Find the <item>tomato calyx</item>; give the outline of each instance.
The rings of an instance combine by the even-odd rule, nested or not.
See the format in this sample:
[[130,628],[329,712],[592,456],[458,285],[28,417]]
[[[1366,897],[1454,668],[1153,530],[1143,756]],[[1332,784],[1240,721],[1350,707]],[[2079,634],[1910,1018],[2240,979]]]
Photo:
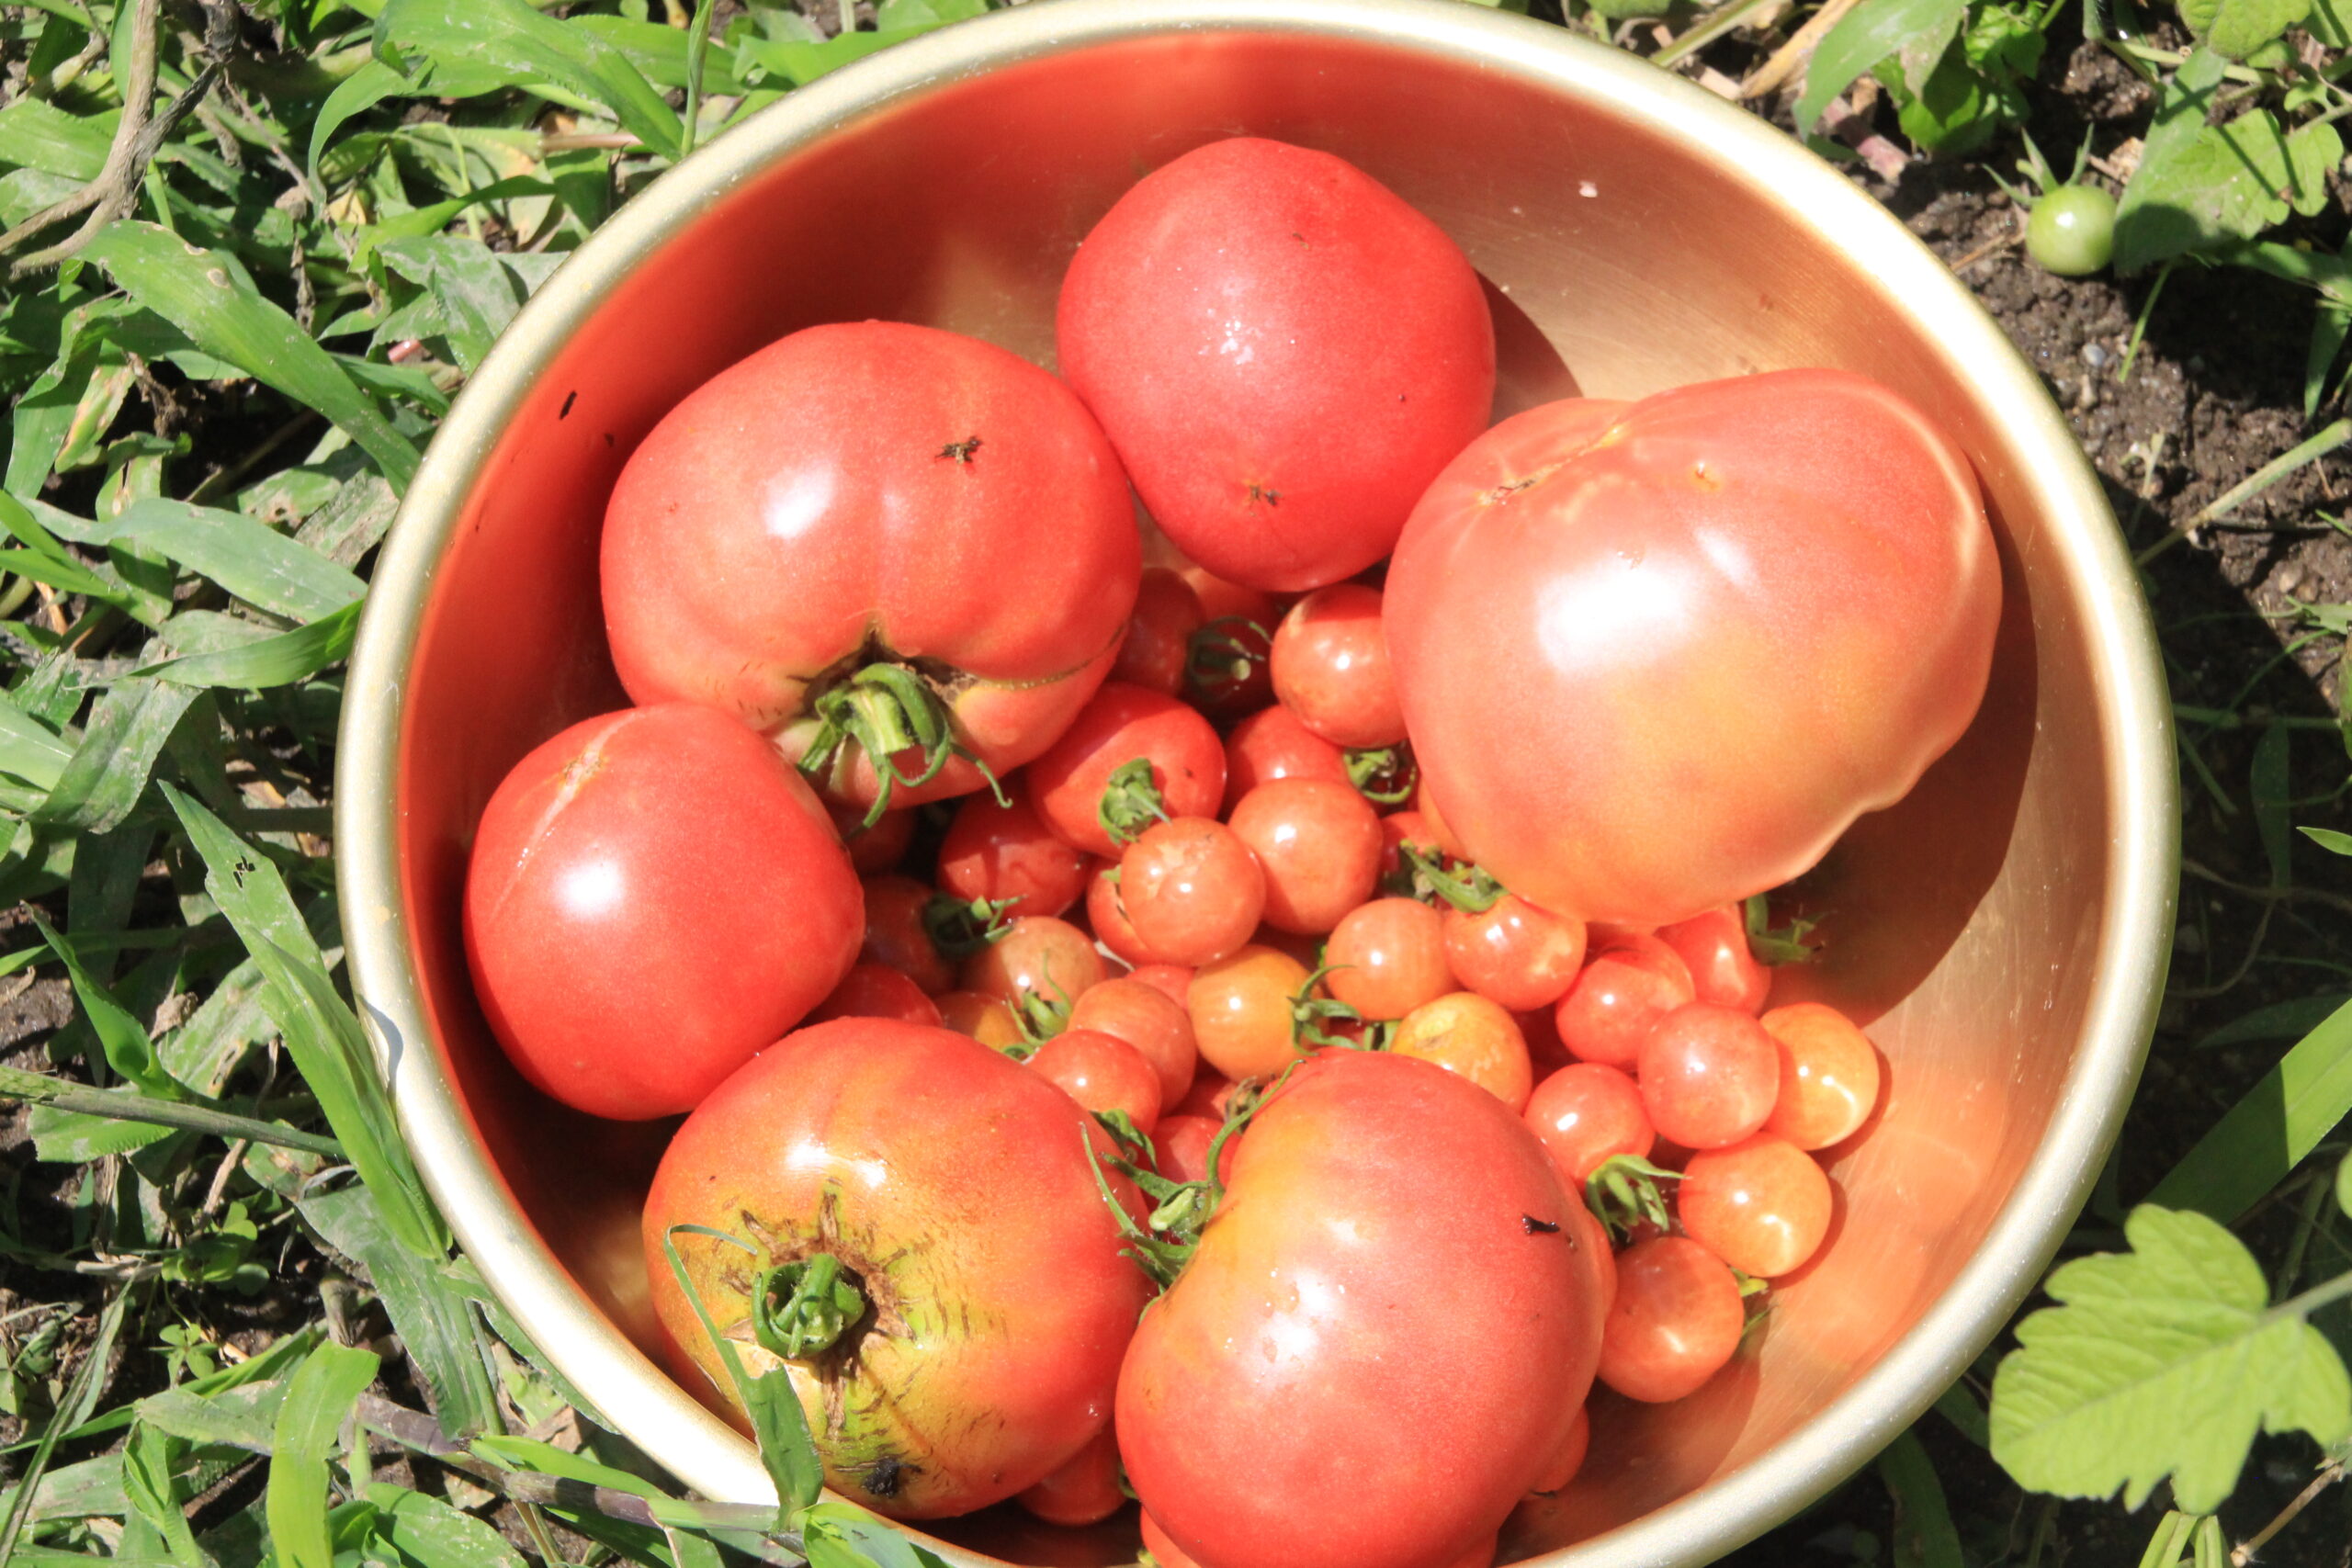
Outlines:
[[[1334,1047],[1370,1051],[1386,1050],[1395,1032],[1395,1021],[1366,1021],[1358,1009],[1331,997],[1315,995],[1322,979],[1339,966],[1324,964],[1312,971],[1290,1002],[1294,1046],[1303,1054],[1312,1047]],[[1327,1026],[1334,1022],[1356,1026],[1351,1030],[1334,1032]]]
[[1411,896],[1430,903],[1442,899],[1463,913],[1476,914],[1489,910],[1509,890],[1478,865],[1455,863],[1450,865],[1442,855],[1430,855],[1408,843],[1398,846],[1399,859],[1411,876]]
[[926,902],[921,919],[924,931],[938,952],[948,960],[960,962],[1001,941],[1011,929],[1008,916],[1017,898],[960,900],[940,893]]
[[1794,918],[1781,927],[1771,926],[1769,895],[1758,893],[1743,901],[1743,917],[1749,951],[1758,963],[1770,966],[1814,962],[1821,948],[1806,940],[1819,927],[1819,919]]
[[[933,683],[910,664],[883,660],[864,664],[845,678],[818,693],[810,705],[820,724],[797,766],[813,781],[821,781],[845,746],[862,749],[876,771],[876,797],[859,827],[870,829],[888,811],[895,787],[917,788],[933,781],[954,758],[969,761],[981,773],[1001,807],[1011,804],[991,769],[956,739],[947,705]],[[921,766],[911,774],[899,767],[897,757],[909,750],[921,751]]]
[[1386,807],[1401,806],[1412,799],[1419,774],[1408,740],[1387,746],[1346,751],[1344,758],[1350,780],[1365,798],[1376,805]]
[[[1202,1231],[1216,1213],[1226,1189],[1220,1175],[1225,1148],[1248,1124],[1271,1094],[1286,1081],[1293,1068],[1286,1067],[1272,1080],[1245,1079],[1227,1099],[1225,1118],[1205,1153],[1204,1178],[1196,1181],[1180,1182],[1115,1153],[1110,1162],[1127,1176],[1155,1207],[1141,1225],[1114,1194],[1102,1171],[1102,1160],[1090,1139],[1087,1148],[1102,1197],[1129,1245],[1122,1252],[1139,1265],[1162,1292],[1179,1277],[1197,1248]],[[1122,1112],[1096,1113],[1116,1137],[1124,1136],[1107,1117],[1127,1121]],[[1136,1139],[1147,1152],[1152,1146],[1137,1134]]]
[[1114,844],[1123,847],[1133,841],[1154,823],[1170,821],[1163,795],[1155,782],[1150,760],[1138,756],[1120,765],[1110,775],[1096,809],[1097,821]]
[[1603,1162],[1586,1179],[1585,1202],[1616,1242],[1623,1244],[1638,1229],[1650,1226],[1661,1231],[1670,1228],[1670,1217],[1658,1181],[1681,1179],[1681,1174],[1660,1167],[1636,1155],[1617,1155]]
[[785,1360],[804,1360],[831,1349],[866,1313],[868,1303],[855,1279],[832,1254],[819,1252],[767,1269],[758,1277],[752,1293],[753,1330],[758,1345]]
[[[1272,634],[1261,624],[1245,616],[1225,616],[1207,621],[1190,637],[1185,668],[1188,683],[1211,707],[1246,687],[1269,661]],[[1254,642],[1243,641],[1243,633],[1254,634]]]

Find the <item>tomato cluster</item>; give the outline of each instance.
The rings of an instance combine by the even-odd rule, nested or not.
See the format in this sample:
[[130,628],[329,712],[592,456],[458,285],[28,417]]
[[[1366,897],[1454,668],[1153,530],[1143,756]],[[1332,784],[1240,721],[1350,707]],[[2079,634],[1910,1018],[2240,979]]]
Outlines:
[[[1572,399],[1485,429],[1495,386],[1492,328],[1470,263],[1426,217],[1329,153],[1236,138],[1144,178],[1090,234],[1065,282],[1057,323],[1067,383],[985,344],[896,322],[813,327],[755,355],[687,398],[633,455],[613,495],[602,545],[607,629],[635,708],[578,725],[526,757],[485,809],[468,884],[467,950],[491,1026],[534,1085],[597,1115],[686,1118],[648,1195],[643,1233],[656,1304],[680,1372],[726,1402],[735,1364],[788,1373],[835,1489],[894,1517],[933,1518],[1013,1499],[1054,1523],[1093,1523],[1136,1496],[1161,1568],[1446,1568],[1484,1562],[1513,1506],[1571,1483],[1589,1440],[1591,1383],[1653,1403],[1686,1396],[1734,1357],[1771,1282],[1806,1266],[1832,1231],[1837,1194],[1818,1157],[1861,1134],[1880,1098],[1881,1058],[1851,1021],[1817,1002],[1773,1008],[1748,917],[1861,811],[1894,799],[1969,721],[1984,684],[1998,578],[1966,462],[1918,412],[1860,377],[1793,371],[1619,404]],[[1133,526],[1130,479],[1158,529]]]

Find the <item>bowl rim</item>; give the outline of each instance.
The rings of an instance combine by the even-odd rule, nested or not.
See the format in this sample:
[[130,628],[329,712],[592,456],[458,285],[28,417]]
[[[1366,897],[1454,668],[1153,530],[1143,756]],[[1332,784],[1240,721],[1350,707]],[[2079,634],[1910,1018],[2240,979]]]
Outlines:
[[[2162,998],[2177,880],[2178,819],[2170,708],[2149,608],[2098,480],[2039,378],[1962,284],[1894,217],[1815,154],[1759,118],[1619,50],[1524,17],[1449,0],[1054,0],[1006,9],[895,45],[791,92],[650,183],[573,252],[519,313],[460,393],[428,449],[383,546],[351,660],[339,739],[334,827],[344,930],[355,996],[421,1174],[484,1279],[552,1363],[594,1400],[595,1412],[695,1489],[721,1498],[773,1495],[751,1447],[596,1312],[526,1218],[479,1144],[431,1040],[401,890],[398,772],[407,678],[440,560],[491,453],[550,359],[635,268],[739,186],[834,130],[944,84],[1039,58],[1165,34],[1210,31],[1299,32],[1426,53],[1587,100],[1841,236],[1839,244],[1933,328],[1952,367],[1982,391],[2043,498],[2095,665],[2107,678],[2098,718],[2106,757],[2109,849],[2094,980],[2076,1055],[2042,1136],[1975,1254],[1907,1331],[1844,1393],[1741,1468],[1634,1521],[1532,1561],[1577,1568],[1702,1563],[1764,1532],[1848,1477],[1912,1424],[1991,1340],[2034,1286],[2091,1190],[2132,1099]],[[942,1543],[952,1562],[992,1562]]]

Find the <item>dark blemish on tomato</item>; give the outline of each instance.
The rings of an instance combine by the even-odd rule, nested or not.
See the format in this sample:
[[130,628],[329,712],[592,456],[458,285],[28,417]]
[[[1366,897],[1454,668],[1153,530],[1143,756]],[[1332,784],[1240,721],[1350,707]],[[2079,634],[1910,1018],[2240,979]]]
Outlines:
[[615,437],[611,432],[605,432],[603,439],[609,448],[615,445]]
[[962,466],[969,466],[982,445],[982,439],[976,434],[960,442],[949,442],[937,452],[937,459],[952,460]]
[[1280,492],[1271,488],[1253,483],[1248,486],[1248,500],[1253,503],[1261,501],[1270,507],[1279,505]]
[[871,1466],[863,1481],[864,1487],[874,1496],[886,1498],[896,1496],[901,1489],[903,1476],[913,1469],[892,1455],[884,1455]]
[[1528,1235],[1558,1234],[1562,1226],[1556,1223],[1541,1220],[1532,1215],[1522,1214],[1521,1221],[1524,1231]]
[[560,410],[559,416],[560,421],[568,417],[576,400],[577,393],[576,389],[568,393]]

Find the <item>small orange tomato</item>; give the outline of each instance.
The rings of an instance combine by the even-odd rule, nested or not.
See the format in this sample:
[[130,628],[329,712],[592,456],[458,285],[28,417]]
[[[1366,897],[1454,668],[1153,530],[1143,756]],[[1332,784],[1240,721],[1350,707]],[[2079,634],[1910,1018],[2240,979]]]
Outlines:
[[1187,1003],[1200,1055],[1210,1066],[1233,1081],[1274,1074],[1302,1055],[1294,1039],[1293,1004],[1308,979],[1308,970],[1297,960],[1270,948],[1250,945],[1198,969],[1188,990]]
[[1390,1048],[1394,1054],[1428,1060],[1486,1088],[1517,1113],[1524,1110],[1532,1089],[1532,1070],[1524,1040],[1511,1014],[1492,1000],[1471,992],[1454,992],[1411,1010],[1399,1023]]
[[1798,1003],[1767,1011],[1758,1021],[1780,1047],[1781,1078],[1778,1100],[1765,1128],[1804,1150],[1823,1149],[1850,1137],[1869,1117],[1879,1100],[1882,1073],[1877,1051],[1858,1027],[1838,1010],[1821,1003]]

